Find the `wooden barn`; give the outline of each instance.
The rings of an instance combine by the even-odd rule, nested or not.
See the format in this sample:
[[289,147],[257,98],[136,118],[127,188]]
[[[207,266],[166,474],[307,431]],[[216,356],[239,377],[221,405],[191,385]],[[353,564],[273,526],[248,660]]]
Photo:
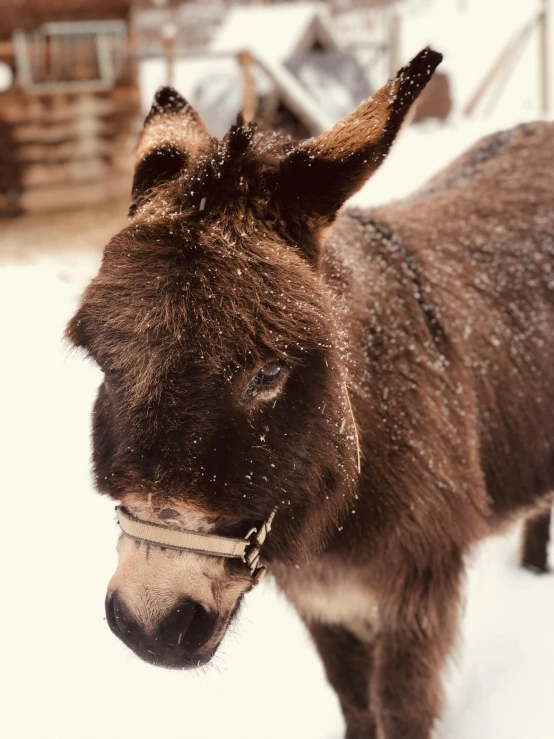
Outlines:
[[129,187],[132,152],[136,139],[139,100],[133,59],[129,52],[130,0],[2,0],[3,11],[0,15],[0,216],[10,216],[23,212],[62,209],[101,202],[123,193]]

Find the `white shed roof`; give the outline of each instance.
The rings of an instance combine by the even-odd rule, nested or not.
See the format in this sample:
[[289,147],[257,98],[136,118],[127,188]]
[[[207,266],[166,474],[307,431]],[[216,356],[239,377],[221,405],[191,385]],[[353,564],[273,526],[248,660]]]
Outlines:
[[244,49],[271,63],[282,64],[296,54],[308,50],[317,40],[324,48],[337,49],[338,45],[330,29],[330,20],[327,8],[322,2],[300,2],[298,3],[281,3],[257,6],[238,6],[231,9],[216,34],[211,45],[211,51],[236,53]]

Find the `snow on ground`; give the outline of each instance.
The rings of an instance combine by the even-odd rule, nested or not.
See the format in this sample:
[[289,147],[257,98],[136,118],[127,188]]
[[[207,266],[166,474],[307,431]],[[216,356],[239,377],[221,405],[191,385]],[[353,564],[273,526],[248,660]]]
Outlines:
[[[70,214],[0,226],[0,339],[3,351],[0,439],[3,497],[3,532],[0,543],[3,566],[2,654],[3,708],[0,714],[0,736],[12,739],[220,739],[340,739],[344,728],[338,705],[300,621],[268,581],[248,596],[243,612],[211,665],[197,672],[169,672],[144,664],[111,634],[104,619],[103,603],[106,585],[116,565],[116,530],[112,503],[93,493],[89,471],[89,414],[101,373],[62,344],[61,335],[82,290],[99,265],[100,248],[122,219],[113,209],[107,214]],[[469,568],[466,606],[457,658],[449,674],[448,701],[440,733],[441,739],[554,739],[554,575],[538,577],[517,568],[518,531],[491,541],[474,554]],[[356,199],[358,203],[379,203],[407,194],[482,135],[535,115],[523,102],[491,118],[466,121],[456,118],[446,127],[431,123],[403,131],[388,161]]]

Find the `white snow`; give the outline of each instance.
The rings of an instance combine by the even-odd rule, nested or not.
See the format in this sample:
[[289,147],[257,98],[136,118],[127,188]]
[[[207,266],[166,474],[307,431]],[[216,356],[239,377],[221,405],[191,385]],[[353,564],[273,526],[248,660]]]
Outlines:
[[[245,609],[211,665],[197,672],[169,672],[144,664],[112,636],[104,619],[103,602],[106,586],[115,566],[116,529],[112,503],[93,492],[89,471],[89,416],[100,372],[62,344],[61,333],[76,306],[79,293],[99,265],[99,251],[60,251],[58,231],[40,231],[45,255],[0,263],[0,296],[3,394],[1,403],[0,450],[2,457],[2,646],[3,707],[0,713],[0,735],[12,739],[185,739],[340,739],[344,727],[336,698],[325,682],[323,671],[300,622],[269,581],[248,596]],[[518,532],[487,542],[474,557],[468,573],[467,602],[456,663],[450,671],[446,712],[438,734],[443,739],[553,739],[554,731],[554,575],[535,576],[517,567]],[[357,198],[358,202],[379,203],[409,192],[483,134],[535,115],[536,108],[513,101],[494,118],[467,121],[457,118],[446,127],[430,124],[404,130],[386,164]],[[13,250],[0,226],[0,255]],[[428,34],[440,49],[440,27]]]

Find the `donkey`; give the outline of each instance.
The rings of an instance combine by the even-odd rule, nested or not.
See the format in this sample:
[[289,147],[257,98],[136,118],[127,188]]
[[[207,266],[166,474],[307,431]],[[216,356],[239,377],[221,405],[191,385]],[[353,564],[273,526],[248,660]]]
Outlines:
[[71,343],[86,350],[105,373],[92,413],[93,463],[97,490],[119,501],[119,565],[107,588],[106,613],[112,632],[147,662],[171,668],[192,668],[211,659],[245,595],[268,569],[307,626],[342,705],[349,739],[428,739],[441,712],[441,673],[456,641],[465,558],[477,542],[519,517],[529,518],[523,563],[545,571],[550,506],[554,484],[554,311],[553,125],[536,123],[486,138],[410,198],[372,210],[340,210],[384,160],[408,111],[443,57],[426,48],[370,99],[326,133],[298,144],[239,120],[221,142],[209,136],[198,114],[172,88],[158,90],[141,138],[133,184],[130,223],[106,247],[102,264],[66,331]]

